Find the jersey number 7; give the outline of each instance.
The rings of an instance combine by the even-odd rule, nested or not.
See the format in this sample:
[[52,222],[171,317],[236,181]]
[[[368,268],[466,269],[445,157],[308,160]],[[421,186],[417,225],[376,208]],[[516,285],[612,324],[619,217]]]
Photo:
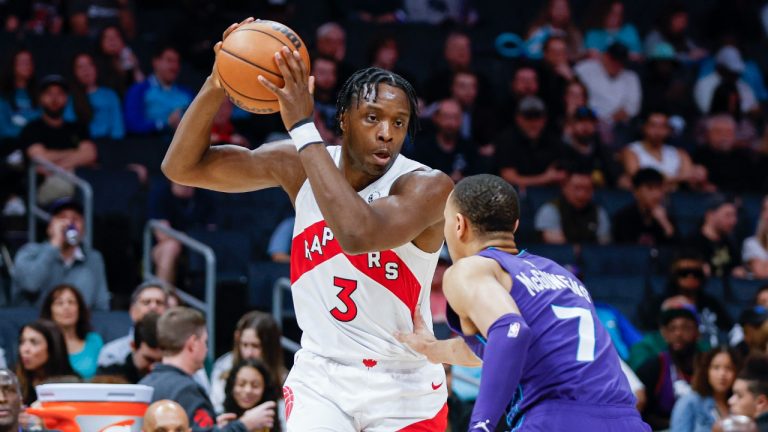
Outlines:
[[353,320],[357,314],[357,306],[351,298],[352,293],[357,289],[357,281],[338,277],[334,277],[334,285],[342,290],[336,295],[345,307],[345,312],[336,307],[330,310],[331,315],[336,319],[343,322],[348,322]]

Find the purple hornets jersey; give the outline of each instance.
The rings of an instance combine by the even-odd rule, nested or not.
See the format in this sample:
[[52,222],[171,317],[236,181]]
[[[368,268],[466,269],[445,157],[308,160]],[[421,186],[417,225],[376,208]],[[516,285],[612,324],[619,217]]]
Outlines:
[[[519,425],[530,409],[548,401],[576,402],[595,407],[625,407],[634,409],[635,398],[621,369],[618,355],[607,332],[599,322],[589,293],[575,276],[551,260],[524,252],[514,255],[491,248],[477,254],[495,260],[512,278],[511,294],[532,333],[532,337],[518,390],[510,402],[507,425]],[[474,352],[482,357],[484,340],[478,334],[464,339]],[[449,307],[449,324],[460,333],[460,325],[455,314]],[[509,361],[515,361],[515,353],[509,353]]]

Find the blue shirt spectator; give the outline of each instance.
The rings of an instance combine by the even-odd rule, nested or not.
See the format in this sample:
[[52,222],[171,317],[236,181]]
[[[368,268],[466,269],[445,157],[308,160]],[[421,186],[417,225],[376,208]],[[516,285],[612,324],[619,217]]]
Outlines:
[[267,251],[273,262],[284,262],[286,263],[290,261],[290,255],[295,217],[289,217],[280,222],[272,234],[268,246]]
[[78,374],[85,379],[89,379],[93,377],[97,371],[98,365],[97,361],[100,351],[104,344],[102,337],[97,333],[93,332],[89,332],[86,336],[84,345],[82,350],[76,353],[69,353],[69,360],[72,367]]
[[89,53],[81,53],[76,56],[73,63],[73,70],[74,80],[72,94],[65,109],[64,117],[65,121],[78,121],[89,124],[91,138],[103,138],[122,139],[125,134],[122,111],[121,102],[116,92],[108,88],[98,86],[98,73],[94,59]]
[[618,41],[629,49],[630,57],[634,60],[639,58],[642,52],[642,43],[636,28],[631,24],[624,21],[625,15],[624,4],[619,0],[614,0],[605,2],[597,2],[595,9],[586,15],[593,21],[587,25],[588,30],[585,36],[585,40],[584,45],[586,50],[591,51],[603,52],[611,45]]
[[184,110],[188,107],[193,98],[192,91],[176,83],[180,68],[180,58],[178,52],[173,48],[166,46],[156,53],[153,59],[153,67],[154,73],[143,82],[135,84],[128,90],[125,102],[125,121],[128,132],[138,134],[147,134],[175,129],[178,125]]

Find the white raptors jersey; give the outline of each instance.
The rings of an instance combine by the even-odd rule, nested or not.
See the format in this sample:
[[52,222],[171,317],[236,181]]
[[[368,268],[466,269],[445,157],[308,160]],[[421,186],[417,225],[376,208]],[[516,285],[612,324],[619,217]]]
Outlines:
[[[432,324],[429,300],[432,279],[440,252],[426,253],[410,242],[390,250],[353,255],[345,254],[325,222],[308,180],[302,186],[295,200],[296,215],[291,252],[291,269],[292,295],[298,323],[303,332],[301,343],[303,349],[340,363],[374,368],[378,363],[425,361],[425,357],[413,351],[395,339],[394,332],[410,332],[413,328],[412,316],[416,307],[421,304],[421,312],[430,329]],[[426,167],[399,154],[388,171],[379,179],[357,193],[369,203],[389,195],[392,184],[402,175]],[[341,157],[341,147],[333,146],[327,149],[338,167]]]

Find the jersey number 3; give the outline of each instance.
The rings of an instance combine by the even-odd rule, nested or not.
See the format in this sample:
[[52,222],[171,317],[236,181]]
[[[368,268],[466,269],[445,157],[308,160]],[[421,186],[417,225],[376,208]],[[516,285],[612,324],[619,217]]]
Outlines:
[[357,281],[342,278],[338,277],[334,277],[334,285],[342,290],[336,295],[345,307],[345,311],[340,310],[338,307],[334,307],[330,312],[333,317],[338,320],[344,322],[352,321],[357,316],[357,306],[351,298],[351,294],[357,289]]
[[582,362],[590,362],[594,360],[595,356],[595,327],[592,314],[589,309],[578,307],[565,307],[552,305],[552,310],[557,318],[563,320],[578,319],[578,329],[579,339],[576,360]]

